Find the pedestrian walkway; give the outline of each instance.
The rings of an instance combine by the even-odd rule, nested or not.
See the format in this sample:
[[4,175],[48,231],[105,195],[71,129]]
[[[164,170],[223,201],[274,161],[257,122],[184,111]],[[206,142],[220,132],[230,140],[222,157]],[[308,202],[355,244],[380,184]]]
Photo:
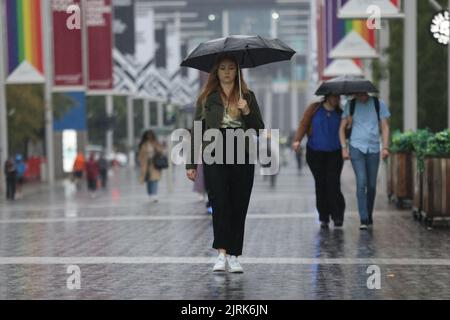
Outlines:
[[[444,228],[427,229],[413,220],[410,211],[398,211],[387,203],[387,195],[380,193],[376,202],[375,227],[370,231],[360,232],[355,197],[355,183],[351,166],[346,162],[343,177],[343,189],[347,202],[346,222],[343,230],[321,231],[315,208],[314,182],[308,168],[298,175],[293,158],[290,165],[282,168],[275,189],[271,189],[269,181],[257,175],[248,215],[242,262],[245,274],[212,274],[211,269],[216,253],[211,247],[213,238],[211,216],[207,214],[204,204],[198,201],[182,167],[177,167],[173,175],[174,191],[168,194],[167,171],[160,185],[161,196],[159,203],[151,203],[145,193],[145,188],[137,183],[137,172],[124,169],[110,180],[110,188],[106,191],[100,191],[97,198],[91,199],[85,188],[77,193],[69,181],[59,182],[55,188],[25,186],[25,197],[14,203],[0,202],[0,299],[290,299],[450,299],[450,229]],[[68,266],[77,265],[81,273],[80,290],[69,290],[66,284],[69,277]],[[378,267],[380,272],[380,289],[373,289],[367,285],[369,278]]]

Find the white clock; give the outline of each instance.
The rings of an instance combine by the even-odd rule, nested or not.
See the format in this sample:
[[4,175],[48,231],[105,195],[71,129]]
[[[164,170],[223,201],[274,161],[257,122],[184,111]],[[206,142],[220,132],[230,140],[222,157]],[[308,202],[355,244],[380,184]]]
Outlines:
[[450,13],[446,9],[435,14],[432,20],[430,27],[430,31],[433,37],[439,44],[447,46],[450,41]]

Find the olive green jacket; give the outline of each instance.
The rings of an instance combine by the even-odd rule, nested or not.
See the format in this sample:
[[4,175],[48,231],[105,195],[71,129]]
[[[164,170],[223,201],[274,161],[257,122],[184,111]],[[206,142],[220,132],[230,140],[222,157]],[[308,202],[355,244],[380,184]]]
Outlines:
[[[204,105],[198,104],[197,105],[195,113],[194,121],[203,121],[203,130],[214,129],[221,129],[224,113],[224,107],[219,91],[214,91],[208,96]],[[243,123],[243,130],[254,129],[258,133],[258,131],[265,128],[261,115],[260,109],[253,91],[249,91],[249,93],[242,96],[247,102],[251,112],[247,115],[242,114],[241,118]],[[194,152],[194,143],[195,139],[194,134],[194,129],[191,132],[191,164],[186,164],[186,169],[195,169],[198,167],[193,161],[198,153]],[[211,142],[202,140],[202,151]],[[248,144],[246,144],[246,150],[248,150]]]

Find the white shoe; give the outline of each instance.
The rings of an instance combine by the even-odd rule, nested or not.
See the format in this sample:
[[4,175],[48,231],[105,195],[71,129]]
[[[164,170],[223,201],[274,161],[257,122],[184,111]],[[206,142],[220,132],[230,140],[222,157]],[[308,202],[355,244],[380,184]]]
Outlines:
[[222,252],[217,258],[215,264],[213,268],[213,272],[225,272],[226,270],[226,264],[227,260],[224,254]]
[[231,273],[242,273],[244,272],[242,267],[236,256],[231,256],[228,260],[228,271]]

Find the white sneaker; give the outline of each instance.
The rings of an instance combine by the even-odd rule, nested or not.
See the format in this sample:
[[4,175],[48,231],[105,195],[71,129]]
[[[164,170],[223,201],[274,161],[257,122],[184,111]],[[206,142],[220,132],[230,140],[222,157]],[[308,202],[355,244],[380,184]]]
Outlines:
[[222,252],[217,258],[215,264],[213,268],[213,272],[225,272],[226,270],[226,263],[227,261],[225,256]]
[[236,256],[231,256],[228,260],[228,271],[231,273],[242,273],[244,272],[242,267]]

